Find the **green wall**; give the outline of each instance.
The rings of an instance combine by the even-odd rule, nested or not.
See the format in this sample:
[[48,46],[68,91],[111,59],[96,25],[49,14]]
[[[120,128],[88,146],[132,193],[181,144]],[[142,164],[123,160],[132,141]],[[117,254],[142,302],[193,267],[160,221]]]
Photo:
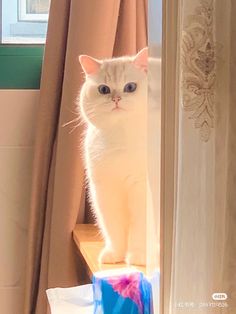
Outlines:
[[41,72],[43,57],[44,50],[44,46],[40,45],[38,46],[30,46],[24,45],[20,46],[14,45],[0,45],[0,89],[40,89],[40,84]]

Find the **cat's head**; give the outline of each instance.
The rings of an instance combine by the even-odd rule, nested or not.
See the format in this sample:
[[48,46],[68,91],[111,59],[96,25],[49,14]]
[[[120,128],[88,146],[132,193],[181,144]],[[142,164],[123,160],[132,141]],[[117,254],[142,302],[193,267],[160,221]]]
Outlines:
[[79,58],[81,65],[86,76],[85,82],[81,90],[80,101],[81,110],[83,117],[87,122],[91,123],[97,127],[105,127],[118,122],[125,123],[136,119],[142,115],[146,111],[147,97],[147,61],[148,51],[146,47],[133,57],[124,57],[105,60],[98,60],[86,55],[81,55]]

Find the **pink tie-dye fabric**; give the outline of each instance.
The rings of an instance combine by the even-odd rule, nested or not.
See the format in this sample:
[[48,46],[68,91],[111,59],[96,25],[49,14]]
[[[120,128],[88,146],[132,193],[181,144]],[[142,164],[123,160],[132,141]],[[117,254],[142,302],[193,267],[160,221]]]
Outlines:
[[129,298],[138,305],[138,306],[140,313],[142,313],[142,309],[143,307],[141,299],[140,284],[140,274],[134,273],[136,274],[133,274],[125,275],[120,278],[111,278],[108,280],[109,284],[113,287],[114,291],[115,291],[125,298]]

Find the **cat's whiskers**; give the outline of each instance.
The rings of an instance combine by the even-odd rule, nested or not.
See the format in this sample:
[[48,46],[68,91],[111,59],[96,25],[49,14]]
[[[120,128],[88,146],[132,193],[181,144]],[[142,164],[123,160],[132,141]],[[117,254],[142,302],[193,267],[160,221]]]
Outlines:
[[94,110],[94,108],[91,109],[86,111],[86,115],[87,113],[88,118],[95,118],[99,116],[98,112]]
[[72,126],[70,132],[69,130],[69,134],[70,134],[76,129],[82,125],[86,124],[85,123],[85,121],[79,117],[76,118],[62,125],[62,127],[66,127],[70,125],[72,123],[78,122],[76,125]]
[[82,121],[80,121],[77,125],[73,126],[74,127],[70,130],[69,134],[73,133],[75,130],[83,124],[86,124]]
[[62,127],[64,127],[70,125],[70,124],[78,121],[82,119],[78,116],[79,117],[77,117],[74,119],[70,120],[70,121],[63,124]]

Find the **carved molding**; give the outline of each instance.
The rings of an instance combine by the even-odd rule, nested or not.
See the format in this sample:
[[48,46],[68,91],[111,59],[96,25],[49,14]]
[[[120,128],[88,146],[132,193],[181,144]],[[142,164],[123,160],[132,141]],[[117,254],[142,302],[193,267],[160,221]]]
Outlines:
[[181,44],[181,71],[182,97],[183,107],[186,112],[189,112],[189,118],[194,120],[194,127],[200,130],[200,136],[202,141],[207,142],[210,137],[212,128],[214,128],[214,115],[215,99],[216,77],[216,60],[214,36],[214,29],[213,18],[214,14],[213,9],[213,1],[201,0],[192,15],[188,15],[184,20],[183,30]]

